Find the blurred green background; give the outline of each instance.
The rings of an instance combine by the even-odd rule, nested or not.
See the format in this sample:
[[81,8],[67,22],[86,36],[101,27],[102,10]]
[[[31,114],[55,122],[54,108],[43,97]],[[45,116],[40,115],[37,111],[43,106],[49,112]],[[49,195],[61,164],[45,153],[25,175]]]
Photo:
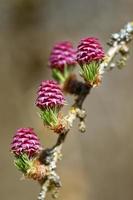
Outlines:
[[[133,0],[127,0],[66,0],[0,0],[0,90],[1,94],[0,101],[0,183],[0,200],[36,200],[40,188],[37,184],[31,181],[20,181],[21,174],[15,168],[13,164],[13,158],[9,151],[9,145],[13,135],[17,128],[22,127],[34,127],[45,147],[51,145],[55,142],[56,136],[43,127],[42,123],[38,116],[34,103],[36,96],[36,90],[41,80],[51,78],[51,73],[47,66],[47,62],[50,50],[54,42],[62,40],[70,40],[76,45],[79,40],[85,36],[98,36],[107,50],[106,42],[109,38],[111,33],[119,31],[127,22],[133,20]],[[133,68],[132,64],[133,56],[133,42],[131,48],[130,57],[126,68],[120,71],[116,69],[112,72],[105,74],[103,82],[101,86],[93,90],[84,105],[88,115],[86,120],[87,128],[86,134],[79,134],[76,123],[73,128],[64,146],[63,152],[64,156],[63,160],[59,163],[58,170],[62,180],[63,186],[60,192],[59,200],[133,200],[133,94],[132,90],[133,82]],[[70,97],[67,102],[71,102]]]

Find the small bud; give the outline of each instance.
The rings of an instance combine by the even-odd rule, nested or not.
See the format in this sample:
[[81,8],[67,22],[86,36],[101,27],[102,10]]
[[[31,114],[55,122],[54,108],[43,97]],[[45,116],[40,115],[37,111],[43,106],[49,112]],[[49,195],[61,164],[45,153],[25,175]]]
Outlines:
[[35,180],[40,181],[44,180],[45,175],[46,177],[47,171],[47,167],[39,162],[38,160],[33,160],[32,166],[28,169],[25,175],[27,178]]
[[76,64],[76,52],[71,43],[67,41],[63,41],[65,42],[62,42],[55,44],[51,52],[49,60],[49,65],[52,69],[53,77],[60,83],[64,83],[64,81],[68,78],[71,73],[73,69]]
[[59,112],[61,108],[64,104],[65,103],[65,99],[60,87],[57,83],[57,82],[50,80],[46,80],[48,81],[42,81],[41,85],[39,87],[38,91],[37,95],[38,94],[36,102],[36,106],[40,108],[41,110],[41,118],[43,119],[44,123],[45,124],[49,126],[53,129],[56,127],[56,129],[60,121],[60,114]]
[[99,81],[100,83],[99,69],[100,63],[103,61],[104,57],[104,52],[102,47],[97,38],[91,37],[87,37],[89,38],[82,39],[80,43],[77,48],[77,62],[80,64],[81,68],[81,75],[85,80],[87,82],[91,85],[93,86],[98,85]]

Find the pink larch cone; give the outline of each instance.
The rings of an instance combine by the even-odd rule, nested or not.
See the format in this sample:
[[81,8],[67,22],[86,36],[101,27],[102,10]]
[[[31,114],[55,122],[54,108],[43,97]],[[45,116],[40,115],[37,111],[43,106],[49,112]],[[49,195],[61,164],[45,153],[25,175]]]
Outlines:
[[76,64],[76,52],[71,43],[67,41],[63,41],[65,42],[62,42],[55,44],[51,52],[49,60],[49,66],[53,69],[58,69],[59,71],[63,71],[65,67],[66,65],[66,67],[73,66]]
[[36,134],[33,130],[32,128],[22,128],[18,129],[13,138],[13,140],[11,144],[11,151],[16,155],[14,156],[19,156],[23,154],[27,154],[29,157],[33,157],[34,156],[40,151],[41,147],[40,142]]
[[62,92],[60,87],[56,81],[50,80],[46,80],[48,81],[42,81],[42,82],[39,87],[37,94],[36,106],[43,110],[47,109],[48,108],[52,108],[50,109],[57,107],[59,108],[63,106],[65,101],[64,96]]
[[89,38],[85,38],[81,40],[77,48],[77,61],[82,67],[82,65],[92,63],[90,62],[94,61],[98,62],[103,60],[104,56],[104,51],[98,39],[94,37],[87,37]]

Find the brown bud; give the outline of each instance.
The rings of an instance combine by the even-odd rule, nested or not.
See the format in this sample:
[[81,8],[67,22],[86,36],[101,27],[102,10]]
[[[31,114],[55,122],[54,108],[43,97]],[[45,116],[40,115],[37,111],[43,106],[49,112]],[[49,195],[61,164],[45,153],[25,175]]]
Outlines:
[[27,172],[26,176],[27,178],[35,180],[40,181],[46,176],[46,166],[42,164],[41,164],[39,160],[35,160],[33,163],[33,165]]

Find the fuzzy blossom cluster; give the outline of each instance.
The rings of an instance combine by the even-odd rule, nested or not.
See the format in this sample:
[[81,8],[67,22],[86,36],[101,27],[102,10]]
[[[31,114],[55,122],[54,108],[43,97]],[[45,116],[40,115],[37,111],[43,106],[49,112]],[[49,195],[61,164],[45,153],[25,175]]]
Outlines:
[[83,39],[82,39],[79,44],[77,48],[77,61],[81,66],[85,64],[88,64],[94,61],[98,62],[103,60],[103,59],[105,55],[104,56],[104,51],[98,39],[94,37],[88,37]]
[[48,81],[42,81],[42,82],[39,87],[37,94],[36,106],[43,110],[47,109],[48,108],[52,108],[57,107],[59,108],[63,106],[65,101],[64,96],[62,92],[60,87],[56,81],[50,80],[46,80]]
[[30,157],[32,157],[36,155],[41,149],[41,145],[39,140],[36,134],[32,128],[21,128],[17,130],[13,138],[13,140],[11,144],[11,151],[16,155],[14,156],[19,156],[23,154],[27,154]]
[[52,69],[58,69],[59,71],[63,71],[65,67],[74,66],[76,63],[76,50],[74,49],[72,44],[70,43],[72,42],[64,41],[56,44],[55,45],[52,50],[50,56],[49,60],[49,64]]

